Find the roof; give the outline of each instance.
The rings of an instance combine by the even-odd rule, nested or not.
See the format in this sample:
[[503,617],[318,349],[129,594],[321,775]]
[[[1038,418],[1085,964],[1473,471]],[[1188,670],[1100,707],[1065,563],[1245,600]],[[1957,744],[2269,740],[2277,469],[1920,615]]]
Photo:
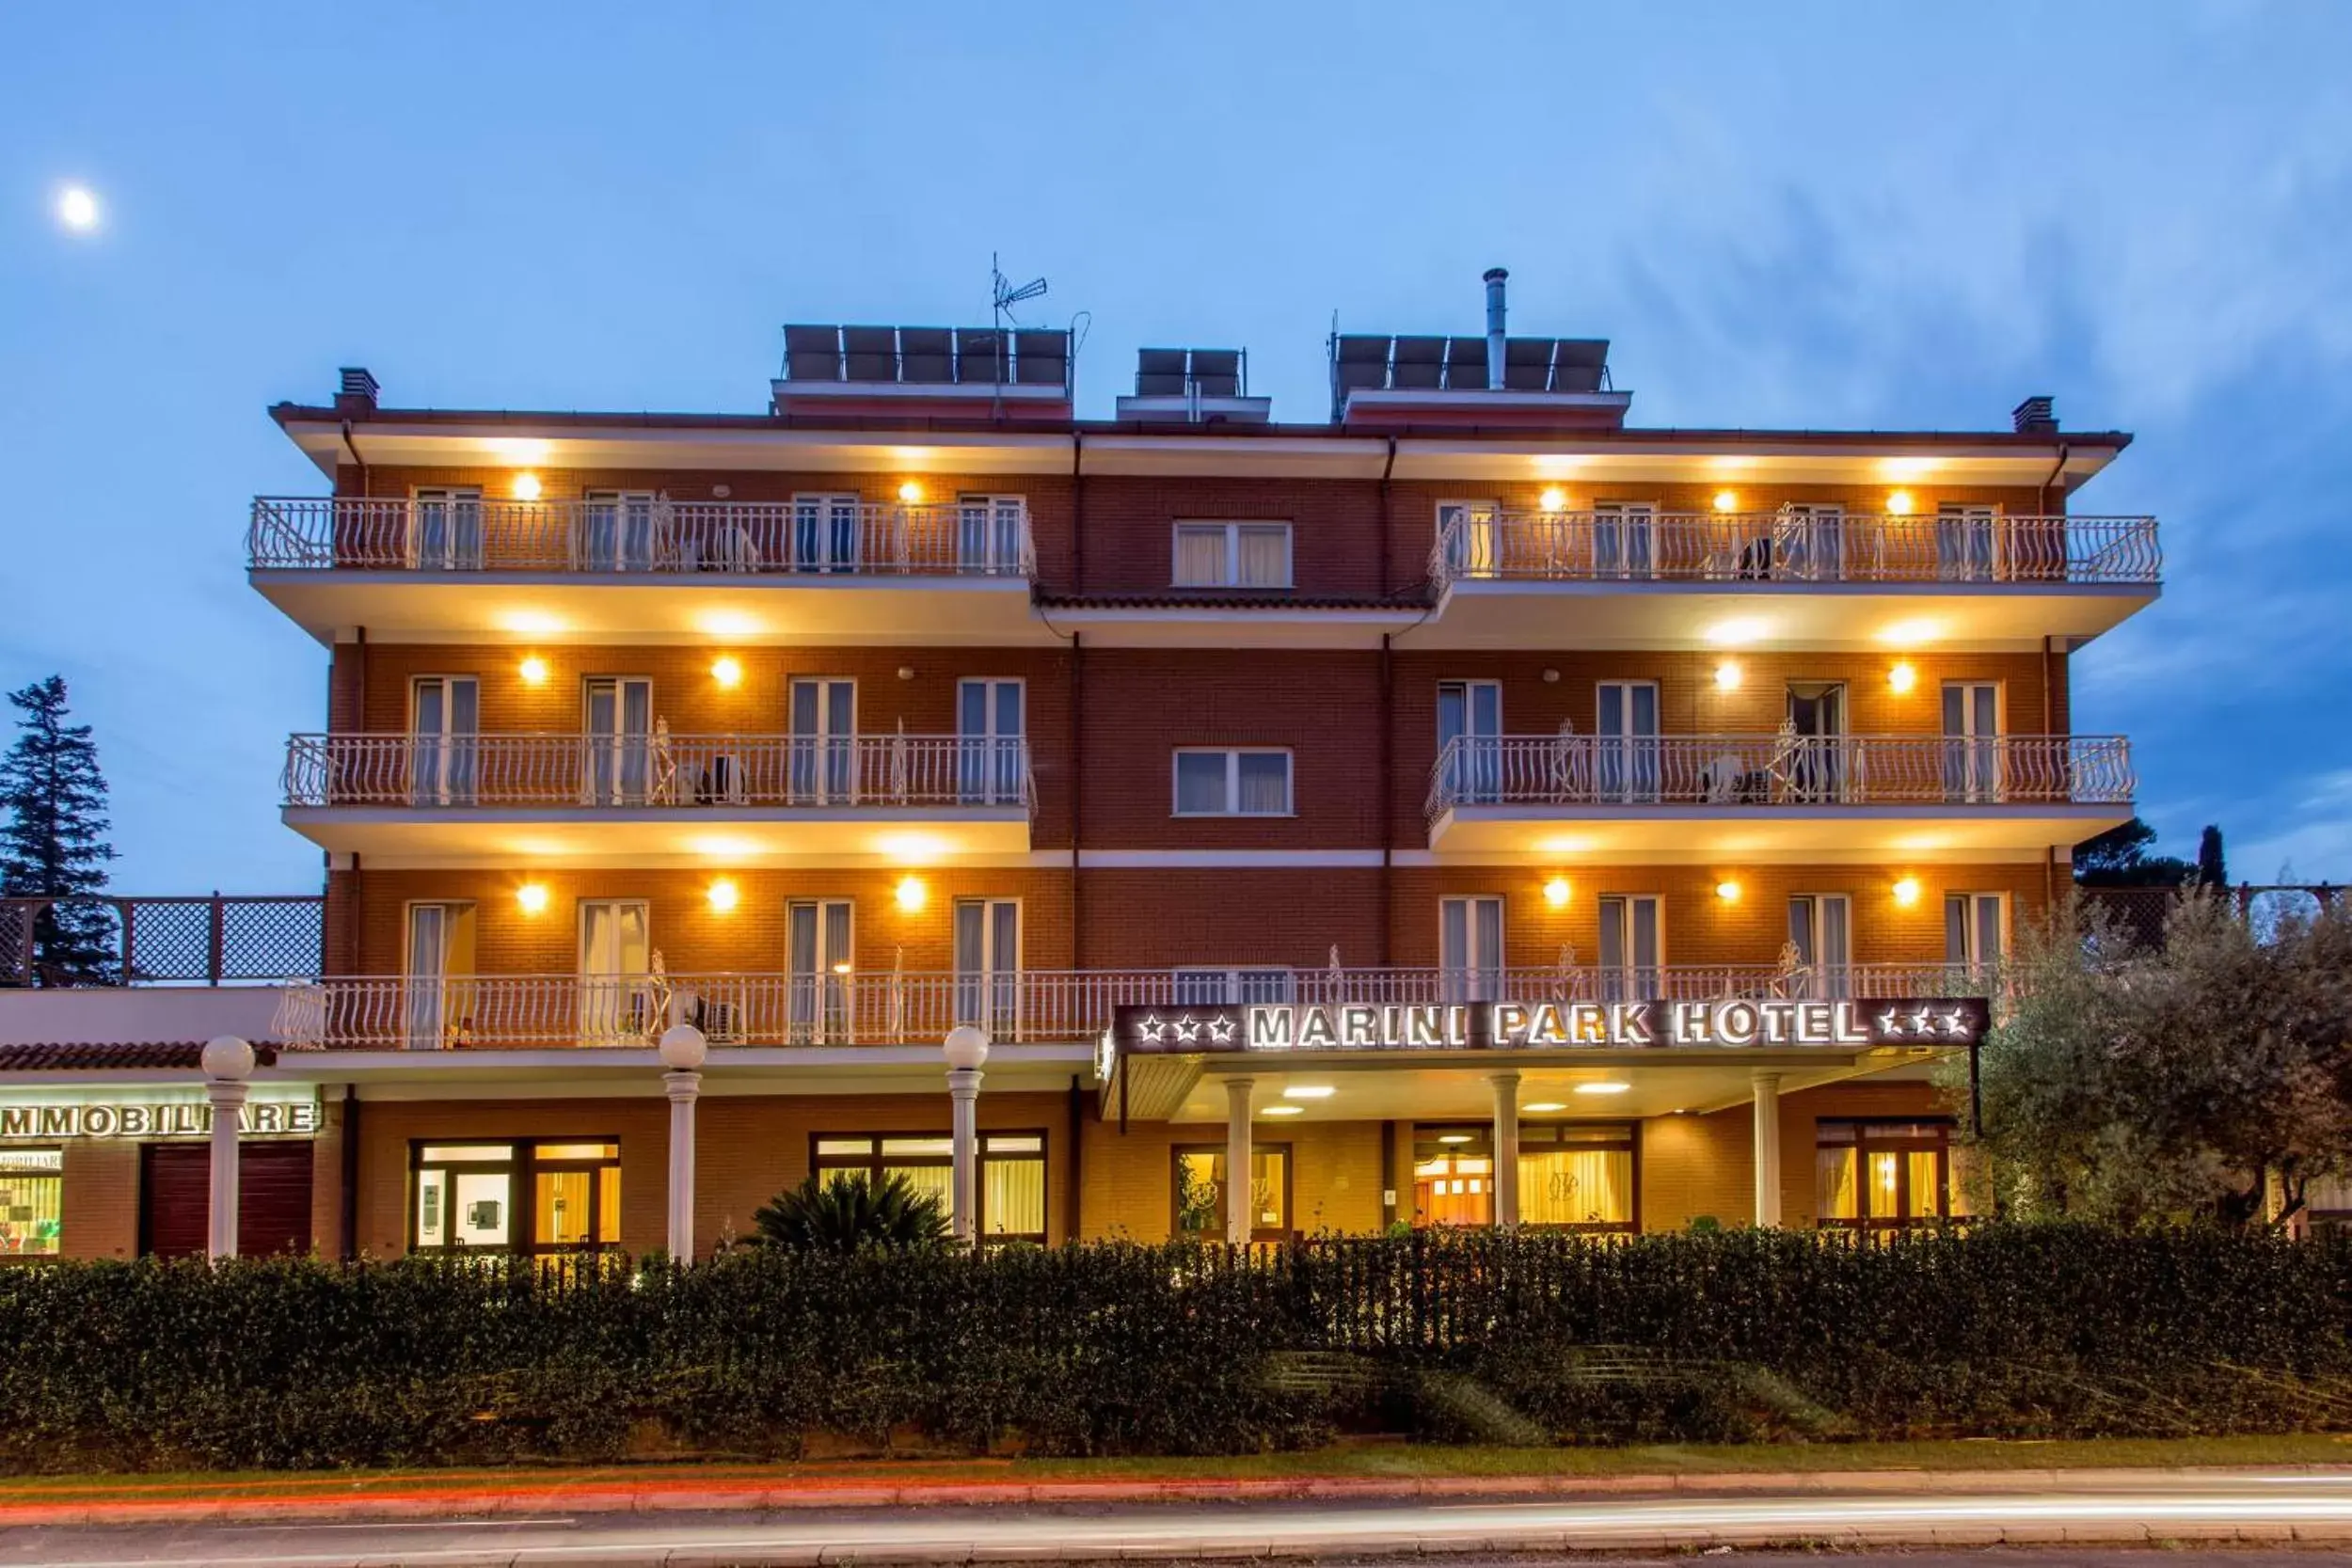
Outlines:
[[[201,1042],[126,1042],[104,1044],[32,1043],[0,1046],[0,1072],[134,1069],[171,1069],[200,1070]],[[256,1044],[255,1054],[258,1065],[269,1065],[277,1059],[274,1049]]]

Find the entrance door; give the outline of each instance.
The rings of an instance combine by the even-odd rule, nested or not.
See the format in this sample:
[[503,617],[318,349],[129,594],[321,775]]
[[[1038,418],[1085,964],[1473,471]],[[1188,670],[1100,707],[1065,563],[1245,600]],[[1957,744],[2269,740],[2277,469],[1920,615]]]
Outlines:
[[1603,1001],[1652,1000],[1663,995],[1661,900],[1657,895],[1612,895],[1599,899],[1600,988]]
[[958,691],[958,793],[962,803],[992,805],[1019,804],[1024,798],[1025,684],[1017,679],[974,678],[960,681]]
[[652,1014],[647,905],[638,900],[584,900],[580,907],[580,1031],[584,1043],[615,1043],[639,1040],[660,1025]]
[[586,681],[584,691],[586,732],[583,776],[586,803],[594,805],[643,805],[648,799],[650,776],[651,699],[649,679],[635,677],[596,677]]
[[1494,1001],[1502,997],[1504,962],[1503,901],[1498,896],[1465,896],[1441,899],[1441,999],[1448,1004]]
[[1441,681],[1438,689],[1438,753],[1451,799],[1465,802],[1491,802],[1501,800],[1501,683],[1488,680]]
[[645,571],[651,567],[655,552],[655,521],[658,499],[653,491],[589,491],[583,499],[579,553],[580,562],[589,572]]
[[1788,903],[1788,939],[1800,966],[1797,994],[1817,999],[1836,999],[1851,996],[1851,906],[1848,895],[1793,895]]
[[1947,800],[1974,802],[1999,800],[2003,790],[1998,726],[1999,689],[1996,683],[1947,683],[1943,688],[1943,728],[1946,738],[1942,778]]
[[1788,755],[1776,759],[1779,780],[1788,796],[1800,800],[1834,800],[1843,798],[1846,782],[1846,688],[1839,683],[1790,682],[1787,693],[1787,718],[1796,738]]
[[1621,801],[1655,801],[1660,794],[1659,688],[1652,682],[1601,682],[1597,696],[1596,787],[1600,800]]
[[1009,1041],[1019,1029],[1020,905],[1015,899],[959,899],[954,906],[953,942],[956,981],[955,1023],[974,1025]]
[[469,676],[425,676],[412,682],[412,731],[410,774],[411,803],[418,806],[471,804],[475,796],[478,751],[478,680]]
[[794,678],[789,685],[790,794],[793,805],[811,805],[850,802],[856,795],[855,682],[850,678]]
[[[311,1245],[312,1145],[310,1141],[246,1141],[239,1145],[238,1255],[247,1257],[307,1253]],[[203,1255],[209,1241],[211,1148],[206,1142],[147,1143],[141,1147],[140,1253],[166,1258]]]

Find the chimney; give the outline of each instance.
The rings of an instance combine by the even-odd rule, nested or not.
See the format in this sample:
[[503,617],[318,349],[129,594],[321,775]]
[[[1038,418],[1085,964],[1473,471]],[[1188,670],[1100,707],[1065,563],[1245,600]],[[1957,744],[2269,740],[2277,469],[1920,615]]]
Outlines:
[[1506,269],[1495,266],[1484,274],[1486,300],[1486,341],[1487,386],[1489,390],[1502,390],[1505,384],[1505,286],[1508,275]]
[[2017,434],[2055,434],[2058,428],[2052,395],[2034,395],[2024,399],[2012,411],[2013,429]]
[[373,411],[377,406],[378,383],[372,373],[364,367],[344,367],[340,372],[340,388],[333,405],[338,412]]

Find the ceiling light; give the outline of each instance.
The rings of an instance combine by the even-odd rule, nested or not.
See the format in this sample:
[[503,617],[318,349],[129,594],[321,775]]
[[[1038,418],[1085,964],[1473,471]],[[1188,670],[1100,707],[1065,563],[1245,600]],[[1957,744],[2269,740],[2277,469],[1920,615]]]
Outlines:
[[1466,1144],[1471,1141],[1471,1134],[1459,1132],[1440,1134],[1437,1140],[1439,1144],[1450,1145],[1457,1145]]
[[548,908],[549,900],[548,891],[543,884],[526,883],[516,889],[517,903],[526,914],[539,914]]
[[1565,1103],[1557,1101],[1537,1101],[1529,1103],[1521,1107],[1523,1111],[1535,1114],[1556,1113],[1565,1109]]
[[696,617],[697,629],[716,637],[743,637],[756,634],[763,628],[760,620],[755,615],[740,610],[709,610]]
[[1580,1095],[1609,1096],[1628,1092],[1631,1085],[1624,1082],[1592,1082],[1575,1085],[1573,1092]]
[[1889,624],[1878,633],[1880,641],[1892,645],[1904,647],[1915,646],[1932,641],[1941,630],[1940,623],[1928,619],[1913,619]]
[[1734,646],[1749,644],[1761,640],[1767,632],[1765,623],[1758,619],[1742,617],[1723,621],[1707,629],[1704,635],[1707,641],[1719,646]]
[[1284,1117],[1303,1115],[1304,1107],[1295,1104],[1274,1104],[1263,1108],[1260,1114],[1266,1117]]
[[1565,877],[1553,877],[1543,885],[1543,895],[1548,905],[1554,909],[1565,908],[1572,897],[1572,885]]
[[722,878],[711,882],[707,890],[707,898],[712,910],[723,913],[733,911],[739,903],[739,894],[736,883],[730,879]]
[[526,471],[516,475],[513,483],[513,494],[516,499],[527,501],[534,501],[540,499],[543,489],[542,483],[535,473]]
[[742,668],[739,660],[732,657],[720,657],[711,667],[711,674],[721,687],[730,689],[737,687],[742,679]]
[[542,657],[532,656],[524,658],[520,663],[518,673],[523,682],[529,685],[537,686],[545,683],[548,675],[548,666]]
[[1331,1098],[1336,1092],[1335,1086],[1327,1085],[1293,1085],[1285,1087],[1281,1092],[1285,1098],[1295,1100],[1320,1100]]
[[501,623],[508,631],[530,636],[545,636],[560,632],[564,626],[559,618],[551,613],[539,610],[516,610],[504,613],[501,618]]

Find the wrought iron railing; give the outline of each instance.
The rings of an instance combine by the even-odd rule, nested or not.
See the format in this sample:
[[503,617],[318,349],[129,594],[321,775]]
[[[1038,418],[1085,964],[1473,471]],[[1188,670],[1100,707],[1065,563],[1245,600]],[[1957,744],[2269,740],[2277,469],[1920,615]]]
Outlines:
[[1440,587],[1465,580],[1692,581],[1726,584],[1810,582],[2157,584],[2163,564],[2154,518],[2143,516],[1774,513],[1761,514],[1600,512],[1484,513],[1464,509],[1444,517],[1429,559],[1429,579]]
[[[324,899],[318,895],[215,895],[205,896],[91,896],[68,898],[0,897],[0,986],[97,986],[131,983],[225,983],[263,981],[316,974],[322,966]],[[78,923],[94,935],[101,957],[96,964],[64,964],[56,960],[55,922],[58,912],[80,916]]]
[[1562,966],[1507,970],[1272,968],[979,973],[877,973],[338,977],[294,987],[280,1005],[275,1034],[295,1048],[455,1050],[650,1046],[672,1022],[694,1022],[715,1046],[934,1045],[956,1025],[975,1023],[1002,1044],[1090,1043],[1111,1026],[1117,1006],[1202,1006],[1232,1001],[1421,1005],[1493,1000],[1702,1000],[1718,997],[1869,998],[1991,995],[1993,975],[1986,966],[1834,964],[1808,966]]
[[460,496],[444,498],[257,498],[252,504],[246,548],[251,568],[610,575],[764,574],[1002,577],[1025,580],[1034,575],[1034,551],[1025,504],[1010,498],[932,504],[840,503],[833,499],[692,501],[643,497],[524,500]]
[[2001,736],[1752,735],[1606,736],[1569,734],[1534,736],[1461,736],[1446,743],[1433,769],[1425,808],[1431,818],[1458,807],[1546,805],[1635,809],[1658,805],[1835,807],[1902,804],[1949,806],[1956,810],[2021,804],[2130,804],[2136,784],[2127,740],[2118,736]]
[[427,736],[402,734],[305,734],[290,737],[282,785],[286,804],[297,806],[403,806],[436,809],[527,805],[590,807],[1033,808],[1035,793],[1026,741],[1018,737],[884,735],[844,736],[653,735],[501,734]]

